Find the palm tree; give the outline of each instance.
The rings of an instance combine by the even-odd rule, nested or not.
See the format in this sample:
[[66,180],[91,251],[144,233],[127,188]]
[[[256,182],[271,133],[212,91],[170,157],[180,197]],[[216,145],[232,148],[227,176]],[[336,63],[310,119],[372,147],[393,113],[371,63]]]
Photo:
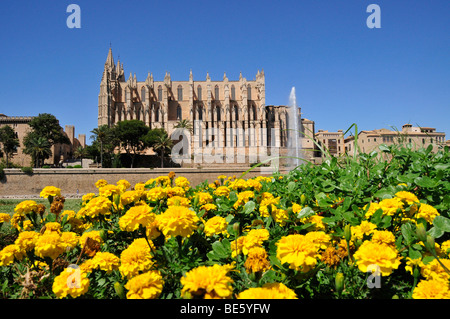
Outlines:
[[165,151],[171,149],[173,145],[173,141],[166,135],[161,135],[156,138],[155,144],[154,142],[153,147],[153,149],[160,152],[161,160],[161,168],[165,167],[164,166],[164,159]]
[[102,167],[103,167],[103,148],[104,144],[108,142],[111,138],[111,128],[107,125],[103,125],[96,128],[91,131],[92,134],[91,139],[92,139],[99,142],[100,144],[100,159]]
[[50,142],[46,138],[34,135],[32,135],[24,141],[25,146],[24,153],[31,155],[35,162],[35,167],[40,167],[41,160],[48,158],[52,155],[51,146]]
[[192,124],[189,120],[185,119],[184,119],[180,121],[173,127],[176,128],[186,129],[189,130],[192,134],[193,129],[193,125]]

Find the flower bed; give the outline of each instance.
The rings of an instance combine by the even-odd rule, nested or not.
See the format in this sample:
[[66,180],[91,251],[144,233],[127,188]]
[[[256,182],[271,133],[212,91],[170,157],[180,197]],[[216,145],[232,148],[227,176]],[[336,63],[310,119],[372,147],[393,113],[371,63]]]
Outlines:
[[4,298],[90,298],[101,299],[124,298],[222,298],[245,299],[370,298],[449,298],[450,261],[449,218],[450,196],[449,149],[433,154],[426,150],[414,151],[403,148],[385,148],[390,160],[378,160],[375,154],[361,154],[358,160],[347,158],[343,161],[333,158],[318,166],[306,164],[288,174],[252,178],[220,176],[212,183],[192,187],[186,178],[171,174],[132,185],[124,179],[112,184],[100,179],[96,184],[98,192],[84,195],[79,211],[64,210],[64,199],[59,188],[48,186],[42,190],[41,197],[49,199],[50,210],[32,200],[25,200],[16,206],[14,215],[0,214],[0,224],[8,221],[17,233],[14,242],[6,243],[0,253],[0,295]]

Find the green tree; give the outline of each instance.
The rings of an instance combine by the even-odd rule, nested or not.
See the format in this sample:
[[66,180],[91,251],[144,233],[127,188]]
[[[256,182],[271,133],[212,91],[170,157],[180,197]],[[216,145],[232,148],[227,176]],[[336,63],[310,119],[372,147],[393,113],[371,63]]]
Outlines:
[[[104,161],[105,153],[109,155],[113,152],[116,145],[117,144],[113,129],[107,125],[102,125],[94,129],[90,132],[92,133],[91,138],[93,141],[93,148],[97,148],[99,152],[101,165],[104,167]],[[96,156],[97,154],[93,155]]]
[[131,159],[131,168],[133,168],[134,163],[136,155],[140,152],[146,149],[147,146],[144,140],[146,136],[150,129],[142,121],[138,120],[125,120],[117,123],[113,128],[114,134],[117,140],[116,140],[122,149],[124,149],[127,154]]
[[54,115],[46,113],[42,113],[32,119],[29,124],[33,131],[37,136],[45,138],[50,144],[50,146],[57,144],[70,144],[70,140],[64,132],[58,121]]
[[173,142],[168,135],[161,135],[156,138],[155,144],[154,142],[153,147],[153,149],[157,152],[159,152],[161,160],[161,168],[165,167],[164,166],[164,159],[166,152],[169,153],[173,146]]
[[1,149],[6,158],[6,167],[10,166],[9,165],[9,159],[12,158],[14,153],[17,152],[17,149],[20,145],[18,138],[16,137],[14,129],[11,126],[7,125],[0,128],[0,142],[2,145],[2,149]]
[[52,154],[51,145],[49,141],[43,137],[39,136],[33,132],[31,132],[25,136],[24,141],[24,153],[29,155],[32,157],[33,165],[40,168],[44,160],[50,158]]

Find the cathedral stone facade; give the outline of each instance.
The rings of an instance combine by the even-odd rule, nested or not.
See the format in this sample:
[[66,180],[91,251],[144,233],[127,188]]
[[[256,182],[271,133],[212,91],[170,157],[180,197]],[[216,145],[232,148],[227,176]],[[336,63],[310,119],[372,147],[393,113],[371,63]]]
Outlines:
[[[141,120],[151,128],[164,128],[170,136],[174,131],[174,127],[182,120],[188,120],[193,126],[188,142],[193,154],[202,153],[205,147],[213,147],[213,153],[224,159],[231,154],[234,159],[236,154],[240,154],[242,162],[249,163],[261,161],[261,157],[255,160],[254,155],[278,152],[287,146],[290,132],[287,128],[289,120],[288,106],[267,106],[265,96],[265,75],[263,70],[258,71],[254,80],[247,80],[241,73],[238,80],[229,80],[225,73],[221,81],[213,81],[207,73],[205,80],[195,80],[191,70],[188,81],[173,81],[169,73],[165,74],[163,81],[157,81],[150,72],[144,81],[138,81],[135,74],[126,79],[123,65],[119,61],[115,64],[110,47],[107,57],[100,86],[98,106],[98,125],[112,126],[120,121],[134,119]],[[301,112],[298,108],[298,120]]]

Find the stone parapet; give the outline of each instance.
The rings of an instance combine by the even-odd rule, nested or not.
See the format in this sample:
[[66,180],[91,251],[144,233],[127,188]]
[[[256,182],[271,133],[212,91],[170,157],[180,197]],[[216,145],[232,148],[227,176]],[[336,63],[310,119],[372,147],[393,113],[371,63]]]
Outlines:
[[[189,180],[194,187],[206,180],[210,183],[214,182],[219,175],[234,176],[239,177],[243,172],[247,171],[250,167],[232,168],[225,168],[158,168],[153,169],[147,168],[125,168],[111,169],[105,168],[73,169],[34,169],[32,174],[26,174],[19,169],[4,169],[4,176],[0,183],[0,198],[9,198],[12,196],[34,196],[39,195],[40,191],[46,186],[54,186],[60,188],[63,196],[71,196],[75,194],[81,195],[92,192],[97,193],[98,191],[94,184],[100,179],[104,179],[109,183],[113,184],[122,179],[129,181],[131,185],[164,175],[174,172],[176,177],[183,176]],[[243,177],[246,178],[252,178],[258,176],[269,176],[272,172],[266,168],[262,170],[259,167],[252,170]]]

